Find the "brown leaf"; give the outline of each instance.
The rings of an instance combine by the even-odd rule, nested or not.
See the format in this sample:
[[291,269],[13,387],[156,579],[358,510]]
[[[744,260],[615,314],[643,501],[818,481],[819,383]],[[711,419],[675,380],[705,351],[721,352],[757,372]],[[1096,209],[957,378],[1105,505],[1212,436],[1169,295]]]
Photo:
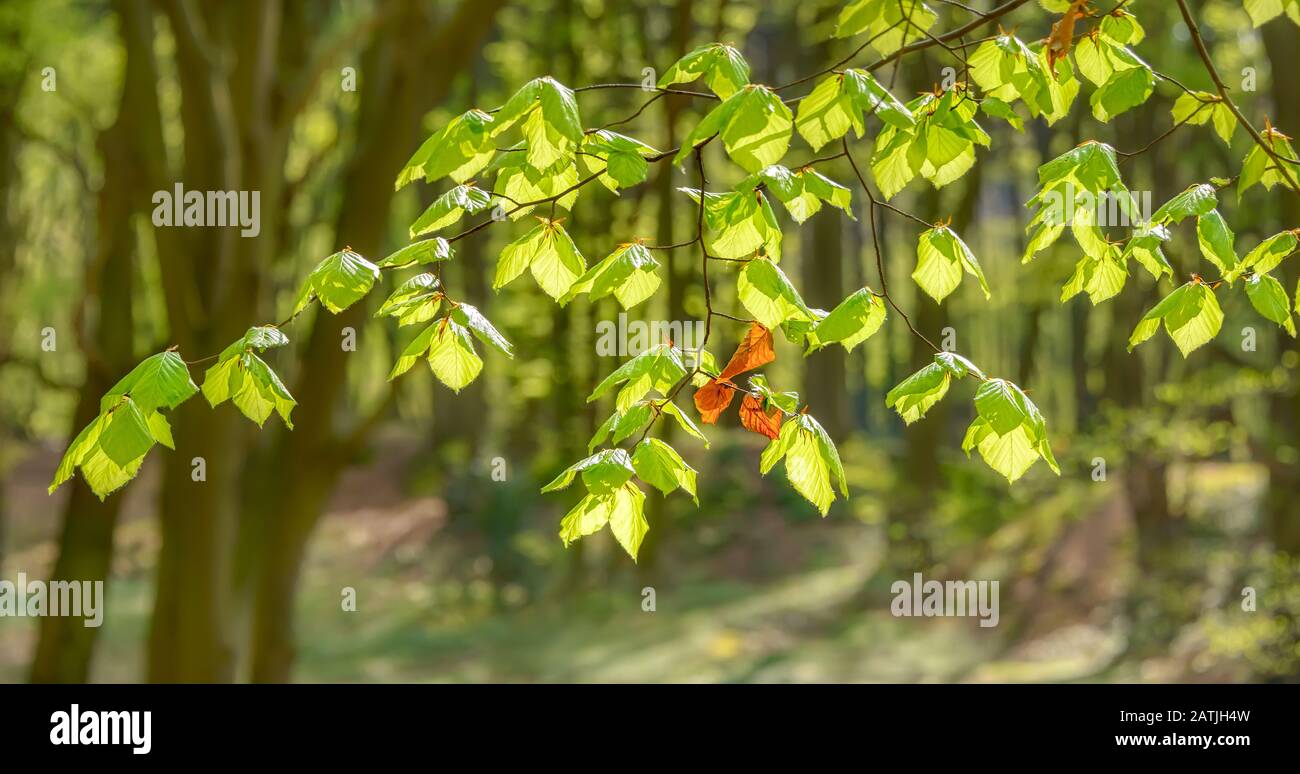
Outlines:
[[694,402],[701,416],[701,421],[707,424],[715,424],[720,414],[731,404],[736,388],[730,384],[711,379],[707,384],[696,391],[694,395]]
[[718,378],[724,380],[774,361],[776,357],[774,347],[772,332],[760,323],[753,322],[745,337]]
[[1085,9],[1089,0],[1074,0],[1071,5],[1059,20],[1053,24],[1047,43],[1049,65],[1055,75],[1055,63],[1068,55],[1073,43],[1075,21],[1087,15]]
[[746,393],[739,409],[739,415],[742,426],[749,430],[763,435],[771,439],[776,439],[779,435],[782,416],[780,409],[774,405],[769,412],[763,412],[762,399]]

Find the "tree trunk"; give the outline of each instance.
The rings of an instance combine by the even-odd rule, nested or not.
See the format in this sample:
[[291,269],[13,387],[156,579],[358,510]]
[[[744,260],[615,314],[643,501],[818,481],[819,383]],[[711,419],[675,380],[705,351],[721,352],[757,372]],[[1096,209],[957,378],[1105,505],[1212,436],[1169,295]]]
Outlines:
[[[134,362],[132,285],[134,244],[131,218],[140,201],[148,201],[147,183],[138,173],[142,166],[142,150],[137,144],[141,104],[150,101],[157,80],[151,52],[152,36],[143,34],[146,14],[140,3],[127,1],[116,4],[122,26],[126,65],[117,118],[100,136],[96,145],[104,165],[104,182],[96,198],[96,252],[86,277],[87,301],[97,300],[87,317],[93,320],[93,330],[85,332],[92,349],[87,353],[87,374],[74,415],[73,436],[99,413],[100,398]],[[100,501],[79,476],[74,478],[63,512],[58,555],[50,580],[103,581],[108,588],[113,548],[113,536],[122,501],[121,493]],[[85,626],[77,617],[42,617],[31,670],[32,682],[87,682],[98,628]]]
[[[335,317],[318,309],[310,334],[298,386],[305,392],[309,387],[314,400],[298,407],[294,432],[277,430],[269,458],[276,465],[275,484],[268,492],[261,513],[264,532],[257,552],[250,653],[252,679],[256,682],[283,682],[289,680],[293,661],[293,602],[309,538],[352,451],[340,439],[332,411],[344,392],[347,358],[339,343],[343,326],[361,327],[366,316],[364,302]],[[337,238],[365,255],[375,256],[383,245],[395,177],[417,143],[421,116],[446,95],[453,74],[467,63],[490,28],[500,0],[464,1],[432,41],[421,10],[408,3],[391,23],[400,42],[394,43],[391,36],[378,35],[363,58],[363,71],[367,73],[358,128],[360,146],[345,176],[345,195],[336,230]]]

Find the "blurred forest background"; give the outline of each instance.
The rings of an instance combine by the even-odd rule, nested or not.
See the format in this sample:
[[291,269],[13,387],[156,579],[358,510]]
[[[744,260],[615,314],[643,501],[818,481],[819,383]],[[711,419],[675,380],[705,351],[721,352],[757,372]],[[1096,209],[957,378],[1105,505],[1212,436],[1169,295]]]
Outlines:
[[[134,0],[5,0],[0,16],[0,574],[107,580],[107,616],[98,631],[73,618],[0,618],[0,681],[680,681],[1291,680],[1300,675],[1300,362],[1293,342],[1231,293],[1220,338],[1185,361],[1165,337],[1126,354],[1130,329],[1162,293],[1142,271],[1108,304],[1056,300],[1077,256],[1068,238],[1027,266],[1020,265],[1037,165],[1090,138],[1137,150],[1170,127],[1171,88],[1105,126],[1092,119],[1082,96],[1055,128],[1028,121],[1024,133],[982,117],[994,141],[970,174],[938,193],[916,180],[894,202],[931,221],[948,215],[982,261],[994,298],[959,291],[941,308],[914,288],[915,224],[885,216],[881,240],[902,306],[932,339],[951,325],[964,355],[1028,388],[1047,419],[1062,477],[1039,466],[1014,487],[959,447],[971,410],[967,384],[909,429],[884,404],[884,393],[931,357],[893,313],[882,332],[848,355],[831,348],[805,360],[779,337],[773,381],[803,394],[839,445],[853,493],[823,520],[782,478],[757,474],[761,438],[724,423],[708,430],[714,446],[678,445],[700,474],[700,504],[649,494],[650,531],[637,565],[603,532],[565,550],[555,533],[574,496],[538,495],[539,487],[577,458],[608,407],[584,397],[621,360],[596,355],[596,322],[618,316],[613,299],[559,308],[528,282],[490,291],[495,256],[520,227],[492,228],[461,242],[446,275],[516,343],[516,360],[488,353],[483,377],[456,396],[420,368],[391,385],[384,378],[407,334],[372,316],[383,289],[338,317],[313,310],[286,330],[293,343],[268,357],[299,401],[292,433],[273,420],[260,432],[232,408],[191,400],[174,414],[177,451],[154,454],[135,483],[101,503],[79,478],[50,497],[45,490],[67,440],[97,412],[99,397],[141,358],[175,343],[193,358],[218,351],[252,325],[281,319],[307,270],[345,244],[375,261],[407,243],[406,226],[446,185],[392,186],[398,170],[428,133],[471,106],[496,107],[528,79],[548,73],[567,85],[638,81],[703,42],[732,42],[750,59],[754,82],[783,83],[827,67],[862,41],[829,39],[839,4],[817,0],[392,0],[387,2]],[[1283,18],[1254,31],[1238,0],[1193,2],[1215,59],[1251,120],[1300,132],[1300,49],[1296,26]],[[862,194],[843,158],[818,169],[854,189],[855,223],[829,207],[797,230],[786,214],[786,269],[811,305],[827,308],[876,277]],[[565,224],[590,262],[635,235],[664,245],[693,237],[695,208],[675,187],[696,184],[688,172],[658,163],[648,182],[619,196],[588,192]],[[1240,130],[1230,150],[1208,128],[1187,126],[1122,166],[1128,186],[1160,203],[1192,183],[1236,174],[1250,142]],[[914,574],[1001,581],[1001,623],[986,630],[970,618],[892,618],[889,585]],[[243,240],[234,229],[153,228],[151,195],[179,181],[189,190],[260,190],[261,235]],[[1131,2],[1148,35],[1135,51],[1194,90],[1211,87],[1172,2]],[[1242,246],[1300,224],[1300,200],[1282,189],[1220,198]],[[664,287],[634,319],[699,320],[705,307],[695,256],[673,252]],[[661,149],[676,147],[702,106],[670,95],[623,128]],[[937,46],[879,73],[904,100],[940,81],[952,59]],[[647,95],[614,88],[578,94],[589,126],[629,115]],[[1055,18],[1031,1],[1000,22],[1026,40],[1044,38]],[[1196,244],[1180,229],[1168,251],[1180,277],[1196,266]],[[933,2],[946,31],[972,18],[958,3]],[[725,358],[741,331],[725,326],[711,346]],[[717,280],[721,309],[734,309],[734,283]],[[1257,91],[1235,90],[1244,67],[1257,70]],[[864,164],[878,121],[852,148]],[[191,481],[192,457],[207,459],[207,482]],[[356,327],[357,352],[341,349],[343,327]],[[1258,330],[1257,350],[1241,351],[1244,326]],[[356,589],[357,611],[341,610],[343,588]],[[57,351],[41,350],[44,328],[57,331]],[[1258,592],[1254,613],[1240,606],[1245,586]],[[1278,269],[1293,289],[1300,261]],[[506,481],[492,479],[494,458],[506,462]],[[643,610],[644,588],[654,587],[655,611]],[[357,90],[344,89],[345,67],[355,68]],[[50,66],[58,87],[41,88]]]

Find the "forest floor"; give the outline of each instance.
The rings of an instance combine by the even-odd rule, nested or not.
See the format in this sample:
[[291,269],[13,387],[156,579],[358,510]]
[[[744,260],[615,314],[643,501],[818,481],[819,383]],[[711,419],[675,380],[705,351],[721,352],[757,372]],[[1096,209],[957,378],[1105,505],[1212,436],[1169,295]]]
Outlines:
[[[892,616],[888,580],[882,580],[882,529],[849,518],[793,521],[765,511],[731,514],[754,523],[755,543],[783,553],[775,558],[740,549],[713,551],[707,560],[673,564],[656,572],[632,568],[606,534],[589,538],[580,559],[555,558],[553,523],[532,525],[514,538],[523,556],[548,557],[544,583],[499,579],[478,538],[453,525],[443,499],[404,494],[364,469],[350,473],[314,538],[298,607],[299,656],[295,678],[307,682],[496,682],[1067,681],[1212,681],[1239,678],[1239,668],[1203,658],[1195,627],[1159,658],[1121,659],[1125,636],[1119,624],[1129,515],[1112,497],[1064,528],[1051,545],[1047,572],[1003,589],[1000,626],[982,629],[976,617],[912,618]],[[114,571],[92,676],[100,682],[135,681],[142,677],[158,537],[156,523],[148,514],[155,484],[147,474],[129,493],[117,537]],[[44,458],[31,458],[11,476],[2,578],[44,578],[56,552],[58,505],[43,492]],[[33,619],[0,618],[0,682],[23,681],[34,640]],[[349,588],[355,593],[356,610],[344,610]]]

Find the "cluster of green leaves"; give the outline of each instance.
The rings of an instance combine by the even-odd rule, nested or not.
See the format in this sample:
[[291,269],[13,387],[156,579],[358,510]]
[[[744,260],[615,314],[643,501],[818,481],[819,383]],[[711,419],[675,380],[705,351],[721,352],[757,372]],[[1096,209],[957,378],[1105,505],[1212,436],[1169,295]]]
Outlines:
[[257,354],[271,348],[281,347],[288,344],[288,339],[276,326],[256,326],[248,329],[245,335],[228,346],[218,357],[218,362],[205,372],[202,391],[211,406],[215,407],[230,399],[246,417],[261,426],[274,410],[289,428],[293,427],[290,415],[296,403],[278,376]]
[[826,515],[835,497],[836,487],[844,498],[849,497],[845,474],[837,449],[823,427],[809,414],[801,414],[782,424],[778,437],[770,441],[760,457],[760,470],[764,475],[783,459],[787,478],[796,491],[816,506],[822,515]]
[[[1025,230],[1032,232],[1022,261],[1027,263],[1043,250],[1055,243],[1068,225],[1075,241],[1083,253],[1071,278],[1062,289],[1061,302],[1085,291],[1094,305],[1117,295],[1128,280],[1128,259],[1135,259],[1156,279],[1173,272],[1160,247],[1169,234],[1158,217],[1153,217],[1151,224],[1142,224],[1136,200],[1122,181],[1114,149],[1105,143],[1089,141],[1038,167],[1039,190],[1026,205],[1039,207]],[[1125,245],[1108,239],[1099,220],[1105,223],[1124,222],[1140,227]]]
[[990,138],[974,119],[979,105],[969,96],[965,83],[958,83],[943,92],[922,94],[906,104],[906,109],[915,119],[910,127],[900,123],[886,123],[876,139],[871,164],[873,175],[882,195],[887,199],[892,198],[919,174],[935,188],[940,188],[960,178],[975,164],[975,145],[989,146]]
[[1131,15],[1126,13],[1122,16],[1107,16],[1102,24],[1076,43],[1074,57],[1080,73],[1097,87],[1090,97],[1090,103],[1094,117],[1099,121],[1105,122],[1145,102],[1154,91],[1156,76],[1149,65],[1128,48],[1127,44],[1139,42],[1144,36],[1142,28]]
[[573,300],[579,293],[585,293],[594,301],[612,294],[624,309],[629,309],[648,299],[659,287],[661,280],[657,272],[660,264],[640,241],[617,246],[615,250],[576,279],[566,292],[558,300],[562,306]]
[[696,148],[716,135],[720,137],[727,153],[732,160],[747,171],[753,173],[780,160],[789,148],[792,134],[793,119],[791,111],[773,90],[763,85],[747,84],[725,99],[705,116],[687,135],[673,163],[678,164],[688,157]]
[[1172,119],[1175,124],[1202,125],[1212,122],[1215,132],[1225,143],[1230,145],[1237,126],[1236,119],[1228,105],[1219,95],[1201,91],[1183,93],[1177,98],[1171,110]]
[[698,204],[703,195],[705,231],[704,244],[710,254],[725,259],[738,260],[757,253],[767,256],[776,261],[780,261],[783,233],[768,198],[761,189],[737,190],[724,193],[704,192],[691,188],[681,188],[680,190]]
[[313,300],[317,300],[332,313],[337,314],[355,303],[367,294],[380,274],[380,268],[348,248],[333,254],[316,266],[301,287],[292,314],[296,315],[307,307]]
[[[463,302],[453,303],[445,315],[422,330],[404,349],[388,377],[390,381],[409,370],[419,358],[425,358],[434,376],[454,392],[458,392],[474,381],[482,370],[483,362],[474,345],[473,338],[497,349],[508,358],[513,358],[513,346],[476,307]],[[400,306],[386,310],[381,307],[380,314],[398,315],[400,325],[424,322],[436,315],[443,296],[437,291],[433,291],[417,307],[427,311],[413,316],[408,312],[405,319],[399,314]],[[404,292],[405,285],[398,289],[385,305]],[[425,274],[412,279],[426,282],[433,276]]]
[[1288,173],[1292,180],[1300,179],[1300,165],[1285,160],[1298,158],[1289,136],[1270,126],[1261,131],[1263,139],[1278,158],[1273,157],[1257,144],[1253,145],[1244,160],[1238,183],[1238,191],[1239,197],[1255,185],[1261,185],[1267,190],[1271,190],[1274,186],[1286,183]]
[[842,38],[863,34],[868,35],[872,47],[883,56],[889,56],[908,43],[922,38],[938,19],[937,13],[920,0],[855,0],[844,7],[838,17],[835,35]]
[[1155,334],[1162,325],[1184,357],[1216,337],[1225,319],[1214,289],[1221,283],[1231,286],[1241,279],[1251,305],[1263,316],[1281,327],[1292,337],[1296,336],[1293,302],[1280,282],[1268,273],[1296,251],[1300,239],[1296,230],[1279,233],[1264,240],[1238,262],[1234,248],[1234,235],[1216,209],[1208,209],[1197,216],[1197,235],[1202,254],[1219,268],[1223,276],[1221,281],[1210,283],[1197,275],[1165,297],[1142,318],[1132,333],[1129,343],[1130,350]]
[[1028,45],[1012,34],[1003,33],[979,46],[969,60],[970,76],[983,92],[979,107],[987,114],[1007,121],[1018,130],[1023,130],[1023,119],[1011,108],[1015,100],[1022,101],[1033,117],[1042,116],[1050,125],[1066,115],[1080,87],[1068,60],[1060,61],[1054,68],[1049,60],[1046,47],[1041,44]]
[[924,231],[919,237],[917,251],[917,264],[912,276],[919,286],[937,302],[942,302],[960,283],[964,272],[973,276],[978,280],[986,299],[990,297],[990,291],[982,270],[974,254],[961,238],[947,226],[939,225]]
[[538,225],[505,247],[500,254],[492,288],[498,289],[513,281],[526,270],[530,270],[538,285],[553,299],[560,300],[586,271],[585,260],[559,220],[540,218]]
[[911,130],[916,124],[911,112],[866,70],[850,68],[840,73],[834,73],[821,80],[813,90],[800,101],[795,126],[799,133],[814,151],[843,136],[852,128],[860,139],[865,131],[865,115],[876,114],[885,122],[904,130]]
[[[565,544],[606,527],[634,559],[649,527],[638,480],[666,494],[680,488],[696,499],[696,473],[673,448],[648,433],[663,414],[708,445],[698,426],[672,400],[689,381],[704,423],[713,423],[739,391],[741,425],[770,439],[759,461],[763,475],[783,460],[791,486],[825,515],[838,493],[849,496],[843,468],[832,439],[792,392],[776,392],[759,373],[742,390],[731,379],[775,359],[771,333],[778,328],[807,355],[837,342],[848,351],[877,332],[887,318],[885,298],[864,286],[827,311],[808,305],[780,266],[783,235],[771,198],[800,225],[828,204],[853,219],[851,190],[812,168],[781,165],[796,132],[814,152],[848,134],[864,137],[869,114],[881,121],[870,162],[871,174],[886,200],[919,176],[939,189],[966,174],[991,139],[975,119],[979,111],[1024,129],[1017,105],[1051,125],[1068,114],[1084,80],[1094,85],[1089,101],[1094,118],[1104,123],[1148,100],[1159,77],[1132,49],[1146,33],[1126,8],[1076,16],[1079,5],[1068,0],[1039,0],[1044,9],[1063,15],[1045,41],[1028,43],[1005,31],[981,43],[969,60],[969,79],[902,103],[866,69],[827,70],[793,111],[775,89],[750,81],[751,69],[737,48],[713,42],[679,58],[657,83],[661,90],[701,80],[718,101],[687,133],[672,162],[678,165],[715,138],[745,176],[728,191],[679,188],[701,208],[703,250],[736,266],[737,300],[755,321],[736,354],[722,371],[703,349],[691,368],[682,349],[668,341],[626,361],[596,385],[588,402],[616,391],[613,411],[591,439],[587,457],[566,469],[542,491],[566,488],[580,473],[588,493],[560,522]],[[530,80],[495,111],[471,110],[454,117],[423,142],[396,178],[397,189],[415,180],[452,182],[409,227],[410,238],[425,236],[375,264],[346,248],[313,268],[297,296],[294,317],[315,300],[335,315],[362,300],[383,270],[434,266],[402,281],[376,313],[422,329],[400,354],[390,380],[425,358],[436,378],[456,392],[472,382],[484,367],[474,338],[512,358],[513,346],[475,307],[449,298],[438,269],[460,236],[436,234],[491,208],[493,220],[518,220],[545,203],[552,213],[504,246],[492,285],[497,291],[529,270],[540,289],[562,306],[584,293],[593,301],[612,295],[625,310],[647,301],[660,287],[659,262],[639,239],[622,244],[590,268],[553,208],[572,209],[584,184],[593,179],[615,194],[646,181],[649,164],[668,155],[633,137],[606,129],[584,129],[575,92],[549,76]],[[1142,317],[1130,340],[1130,349],[1164,327],[1184,355],[1214,338],[1224,319],[1214,291],[1241,282],[1254,309],[1295,336],[1293,301],[1270,271],[1298,248],[1300,230],[1276,233],[1239,260],[1232,230],[1217,208],[1219,182],[1191,186],[1141,223],[1110,146],[1090,140],[1041,166],[1025,263],[1058,240],[1068,226],[1083,255],[1062,292],[1062,301],[1085,292],[1095,305],[1123,290],[1132,258],[1158,281],[1174,273],[1162,250],[1178,223],[1195,217],[1198,248],[1223,278],[1210,282],[1195,274]],[[59,468],[51,491],[79,469],[101,498],[132,478],[153,443],[171,445],[170,426],[163,414],[198,391],[178,354],[165,351],[143,362],[104,397],[100,415],[75,439]],[[987,375],[960,354],[944,352],[889,392],[885,401],[910,425],[946,395],[954,377],[980,381],[964,445],[1013,483],[1040,459],[1059,474],[1040,411],[1016,384]],[[228,399],[259,426],[275,411],[290,428],[294,398],[258,354],[288,342],[277,326],[258,326],[227,347],[206,374],[202,389],[213,407]],[[884,58],[927,36],[938,15],[921,0],[852,0],[838,14],[836,37],[862,36]],[[944,223],[920,233],[913,279],[939,304],[970,274],[989,298],[988,284],[973,251]],[[1239,197],[1258,184],[1269,190],[1300,172],[1290,138],[1268,125],[1262,134],[1269,151],[1252,144],[1238,180]],[[1230,144],[1237,121],[1226,100],[1207,91],[1181,94],[1170,111],[1174,124],[1211,125]],[[1285,12],[1300,24],[1299,0],[1246,0],[1246,9],[1257,26]],[[1115,220],[1099,218],[1098,202],[1130,219],[1131,232],[1116,240],[1106,233]],[[594,449],[638,437],[632,448]],[[1074,34],[1075,19],[1090,19],[1091,29]]]
[[703,77],[706,84],[720,99],[727,99],[749,83],[750,67],[739,51],[730,46],[717,43],[712,43],[693,50],[674,63],[658,82],[659,88],[665,88],[678,84],[689,83]]
[[561,521],[560,537],[566,544],[608,526],[618,542],[635,561],[649,525],[644,515],[644,493],[632,479],[633,475],[666,495],[681,487],[698,503],[696,488],[697,474],[670,445],[657,438],[643,437],[650,424],[661,414],[672,416],[687,433],[707,443],[696,424],[669,399],[674,389],[688,374],[681,348],[664,343],[630,359],[598,384],[587,400],[594,401],[618,387],[615,410],[591,438],[588,451],[605,442],[618,444],[639,432],[643,434],[630,453],[622,448],[603,449],[572,465],[541,490],[545,493],[568,487],[579,473],[588,493]]
[[895,410],[908,425],[919,420],[946,395],[953,380],[970,376],[981,382],[974,398],[976,416],[967,430],[962,446],[966,454],[976,449],[989,466],[1013,483],[1041,458],[1058,476],[1060,472],[1047,437],[1045,420],[1035,405],[1018,386],[1004,379],[988,377],[971,361],[955,353],[939,352],[934,360],[895,386],[886,397],[886,404]]
[[61,460],[49,489],[51,494],[80,468],[84,480],[101,500],[134,478],[148,453],[157,443],[174,449],[171,427],[163,411],[175,408],[198,392],[185,363],[175,351],[167,351],[153,355],[140,363],[101,398],[99,414],[75,437]]

